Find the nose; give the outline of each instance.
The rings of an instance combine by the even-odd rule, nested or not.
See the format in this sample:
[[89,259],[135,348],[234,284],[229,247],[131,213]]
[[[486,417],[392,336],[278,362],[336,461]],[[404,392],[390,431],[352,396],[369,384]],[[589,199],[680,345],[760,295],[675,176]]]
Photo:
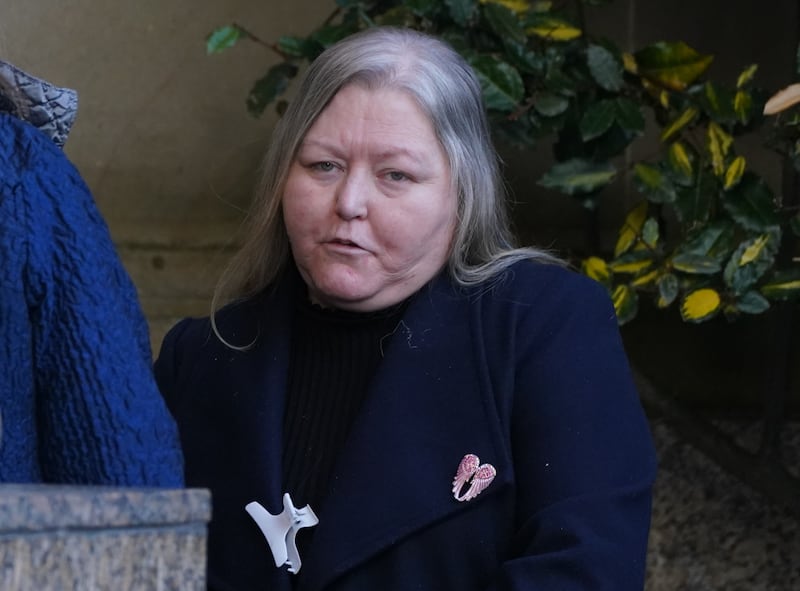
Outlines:
[[366,217],[369,191],[369,182],[368,175],[364,172],[356,170],[349,170],[343,177],[337,188],[335,209],[338,216],[345,220],[357,219]]

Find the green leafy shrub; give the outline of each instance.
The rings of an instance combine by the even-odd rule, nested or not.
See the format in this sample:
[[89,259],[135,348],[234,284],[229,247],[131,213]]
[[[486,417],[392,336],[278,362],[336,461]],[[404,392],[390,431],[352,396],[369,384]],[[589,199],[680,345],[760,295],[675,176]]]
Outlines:
[[[258,116],[273,103],[280,114],[286,105],[283,95],[300,68],[333,43],[363,28],[379,25],[411,27],[440,36],[454,46],[474,68],[480,80],[494,132],[502,141],[525,148],[549,141],[555,162],[538,183],[572,196],[591,209],[619,176],[630,177],[641,199],[623,219],[613,253],[592,253],[579,262],[585,273],[607,286],[622,324],[636,317],[640,297],[651,297],[658,308],[678,307],[684,321],[703,322],[721,313],[730,318],[765,312],[775,300],[795,299],[800,295],[800,265],[791,256],[792,235],[800,235],[800,218],[749,164],[740,147],[742,136],[757,130],[768,131],[768,145],[800,169],[799,117],[783,111],[798,102],[784,95],[773,120],[764,118],[765,95],[753,86],[757,65],[746,66],[734,84],[727,86],[704,78],[713,56],[701,54],[682,42],[660,42],[627,54],[609,40],[594,38],[585,27],[584,10],[599,10],[611,0],[576,0],[559,9],[552,2],[523,0],[337,0],[334,12],[306,37],[282,37],[275,43],[266,43],[238,24],[219,28],[207,38],[208,53],[223,51],[244,38],[263,44],[282,57],[253,87],[247,100],[248,111]],[[639,137],[657,135],[660,147],[656,155],[625,165],[621,156]]]

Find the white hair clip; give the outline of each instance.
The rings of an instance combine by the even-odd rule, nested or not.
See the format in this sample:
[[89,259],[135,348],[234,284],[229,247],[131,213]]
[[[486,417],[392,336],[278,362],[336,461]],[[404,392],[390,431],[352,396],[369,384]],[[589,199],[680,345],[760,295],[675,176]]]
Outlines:
[[284,493],[283,498],[283,511],[279,514],[273,515],[257,502],[251,502],[246,505],[245,509],[256,522],[264,535],[268,543],[277,568],[287,564],[289,572],[297,574],[301,567],[301,561],[295,540],[298,529],[314,526],[320,522],[309,505],[299,509],[294,506],[289,493]]

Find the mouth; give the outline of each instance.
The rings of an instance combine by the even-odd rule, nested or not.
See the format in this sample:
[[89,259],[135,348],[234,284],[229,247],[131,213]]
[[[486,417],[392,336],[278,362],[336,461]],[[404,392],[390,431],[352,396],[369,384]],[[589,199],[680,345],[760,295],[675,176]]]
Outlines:
[[367,250],[358,243],[351,240],[339,238],[334,238],[327,242],[328,246],[336,250],[348,252],[358,251],[362,251]]

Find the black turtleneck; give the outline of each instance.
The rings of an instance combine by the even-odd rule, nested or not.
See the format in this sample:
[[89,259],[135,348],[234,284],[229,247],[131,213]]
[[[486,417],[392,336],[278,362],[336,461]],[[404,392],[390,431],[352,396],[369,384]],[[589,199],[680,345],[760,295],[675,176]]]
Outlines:
[[322,308],[301,297],[295,307],[289,366],[287,400],[284,421],[283,476],[285,490],[290,493],[296,507],[308,504],[318,513],[326,496],[334,474],[335,464],[366,395],[369,385],[405,309],[405,303],[374,313],[358,313]]

